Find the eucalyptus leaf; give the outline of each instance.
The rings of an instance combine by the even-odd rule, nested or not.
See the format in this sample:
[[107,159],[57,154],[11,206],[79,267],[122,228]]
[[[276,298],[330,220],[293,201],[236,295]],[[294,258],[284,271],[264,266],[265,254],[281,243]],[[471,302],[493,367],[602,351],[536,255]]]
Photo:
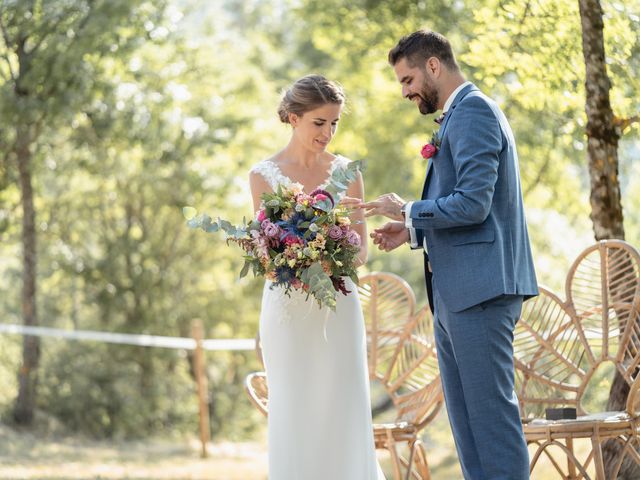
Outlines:
[[321,305],[335,310],[335,302],[336,292],[330,277],[324,270],[319,262],[316,262],[302,272],[301,277],[302,281],[309,285],[309,290],[319,302]]
[[250,262],[246,261],[245,262],[245,263],[239,274],[239,278],[242,278],[247,275],[250,265],[251,265]]
[[219,224],[216,222],[212,223],[211,223],[205,227],[204,225],[202,229],[209,233],[214,233],[219,231],[220,229]]
[[332,210],[332,203],[328,198],[327,200],[323,200],[318,202],[314,204],[314,208],[315,208],[322,211],[326,213]]

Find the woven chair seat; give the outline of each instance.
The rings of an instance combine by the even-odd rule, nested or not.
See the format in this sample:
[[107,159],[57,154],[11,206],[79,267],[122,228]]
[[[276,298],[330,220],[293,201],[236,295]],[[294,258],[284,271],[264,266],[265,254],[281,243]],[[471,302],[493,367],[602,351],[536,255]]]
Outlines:
[[417,438],[418,431],[415,426],[404,422],[400,423],[373,424],[374,440],[376,448],[388,449],[393,446],[396,442],[411,442],[416,440]]
[[[627,412],[621,411],[613,411],[609,412],[600,412],[587,415],[579,416],[575,419],[562,419],[556,420],[538,419],[538,418],[529,420],[525,426],[534,428],[538,426],[548,426],[556,424],[560,424],[564,425],[576,423],[585,423],[612,424],[633,423],[631,416]],[[636,421],[640,420],[636,417]]]
[[591,439],[595,434],[604,439],[617,437],[623,435],[638,435],[640,426],[640,417],[633,418],[626,412],[601,412],[593,414],[580,416],[576,419],[549,420],[543,419],[533,419],[524,424],[525,437],[530,441],[553,440],[571,438],[575,439],[580,438]]
[[[593,479],[587,469],[594,468],[596,480],[615,479],[625,458],[640,465],[640,351],[640,255],[631,245],[619,240],[604,240],[586,249],[577,258],[568,273],[565,286],[565,300],[547,288],[540,287],[540,295],[524,304],[522,314],[514,333],[514,358],[517,390],[527,443],[535,447],[530,466],[532,472],[543,453],[550,460],[562,479]],[[603,364],[613,365],[630,387],[625,411],[587,413],[582,400],[591,380]],[[540,418],[546,407],[571,407],[577,409],[578,419],[548,420]],[[573,443],[573,439],[588,439],[591,443],[591,451],[586,459],[578,458]],[[602,445],[606,440],[617,449],[606,473]],[[566,467],[562,466],[562,459],[553,457],[556,452],[565,457]]]
[[373,426],[375,430],[394,430],[410,432],[416,432],[416,426],[407,422],[398,422],[396,423],[390,423],[374,424]]

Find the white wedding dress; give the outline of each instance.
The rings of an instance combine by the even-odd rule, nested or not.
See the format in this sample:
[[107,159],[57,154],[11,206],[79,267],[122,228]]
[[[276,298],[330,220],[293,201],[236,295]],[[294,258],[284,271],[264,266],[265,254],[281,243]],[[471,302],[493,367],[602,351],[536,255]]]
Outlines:
[[[294,291],[288,298],[280,287],[275,287],[267,280],[263,293],[260,320],[260,333],[269,393],[268,436],[269,480],[384,480],[376,458],[373,439],[369,386],[366,362],[366,345],[363,316],[356,286],[350,279],[344,278],[349,295],[338,294],[336,312],[326,309],[320,310],[314,300],[305,301],[306,295]],[[252,167],[252,171],[260,173],[275,191],[278,184],[285,186],[292,185],[292,180],[284,176],[275,163],[265,160]],[[331,166],[331,173],[335,168],[347,166],[349,160],[338,155]]]

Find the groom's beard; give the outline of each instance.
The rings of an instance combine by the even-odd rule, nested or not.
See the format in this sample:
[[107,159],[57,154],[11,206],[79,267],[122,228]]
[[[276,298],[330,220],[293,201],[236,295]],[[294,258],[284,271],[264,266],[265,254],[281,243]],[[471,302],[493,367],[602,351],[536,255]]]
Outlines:
[[419,95],[420,101],[418,107],[421,114],[425,115],[435,113],[438,109],[437,104],[438,106],[439,95],[436,89],[431,86],[425,79]]

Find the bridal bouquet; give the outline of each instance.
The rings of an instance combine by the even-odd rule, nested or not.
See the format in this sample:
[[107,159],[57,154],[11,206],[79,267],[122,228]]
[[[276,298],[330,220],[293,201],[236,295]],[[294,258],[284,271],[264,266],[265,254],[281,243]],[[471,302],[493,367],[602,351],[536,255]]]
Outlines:
[[336,204],[336,198],[346,191],[348,184],[355,179],[357,170],[361,168],[361,162],[352,162],[345,168],[335,170],[325,190],[318,189],[308,194],[304,193],[300,184],[294,184],[289,188],[278,187],[276,192],[262,194],[262,207],[251,222],[236,226],[225,220],[214,220],[206,214],[197,215],[195,208],[187,207],[183,209],[189,227],[196,228],[212,233],[222,230],[227,234],[227,240],[238,244],[245,251],[244,264],[239,277],[245,276],[251,267],[254,274],[272,281],[274,285],[283,287],[288,296],[292,290],[301,291],[314,298],[320,307],[325,306],[335,310],[337,293],[348,294],[343,277],[351,277],[357,284],[356,261],[362,239],[357,232],[351,228],[348,209]]

